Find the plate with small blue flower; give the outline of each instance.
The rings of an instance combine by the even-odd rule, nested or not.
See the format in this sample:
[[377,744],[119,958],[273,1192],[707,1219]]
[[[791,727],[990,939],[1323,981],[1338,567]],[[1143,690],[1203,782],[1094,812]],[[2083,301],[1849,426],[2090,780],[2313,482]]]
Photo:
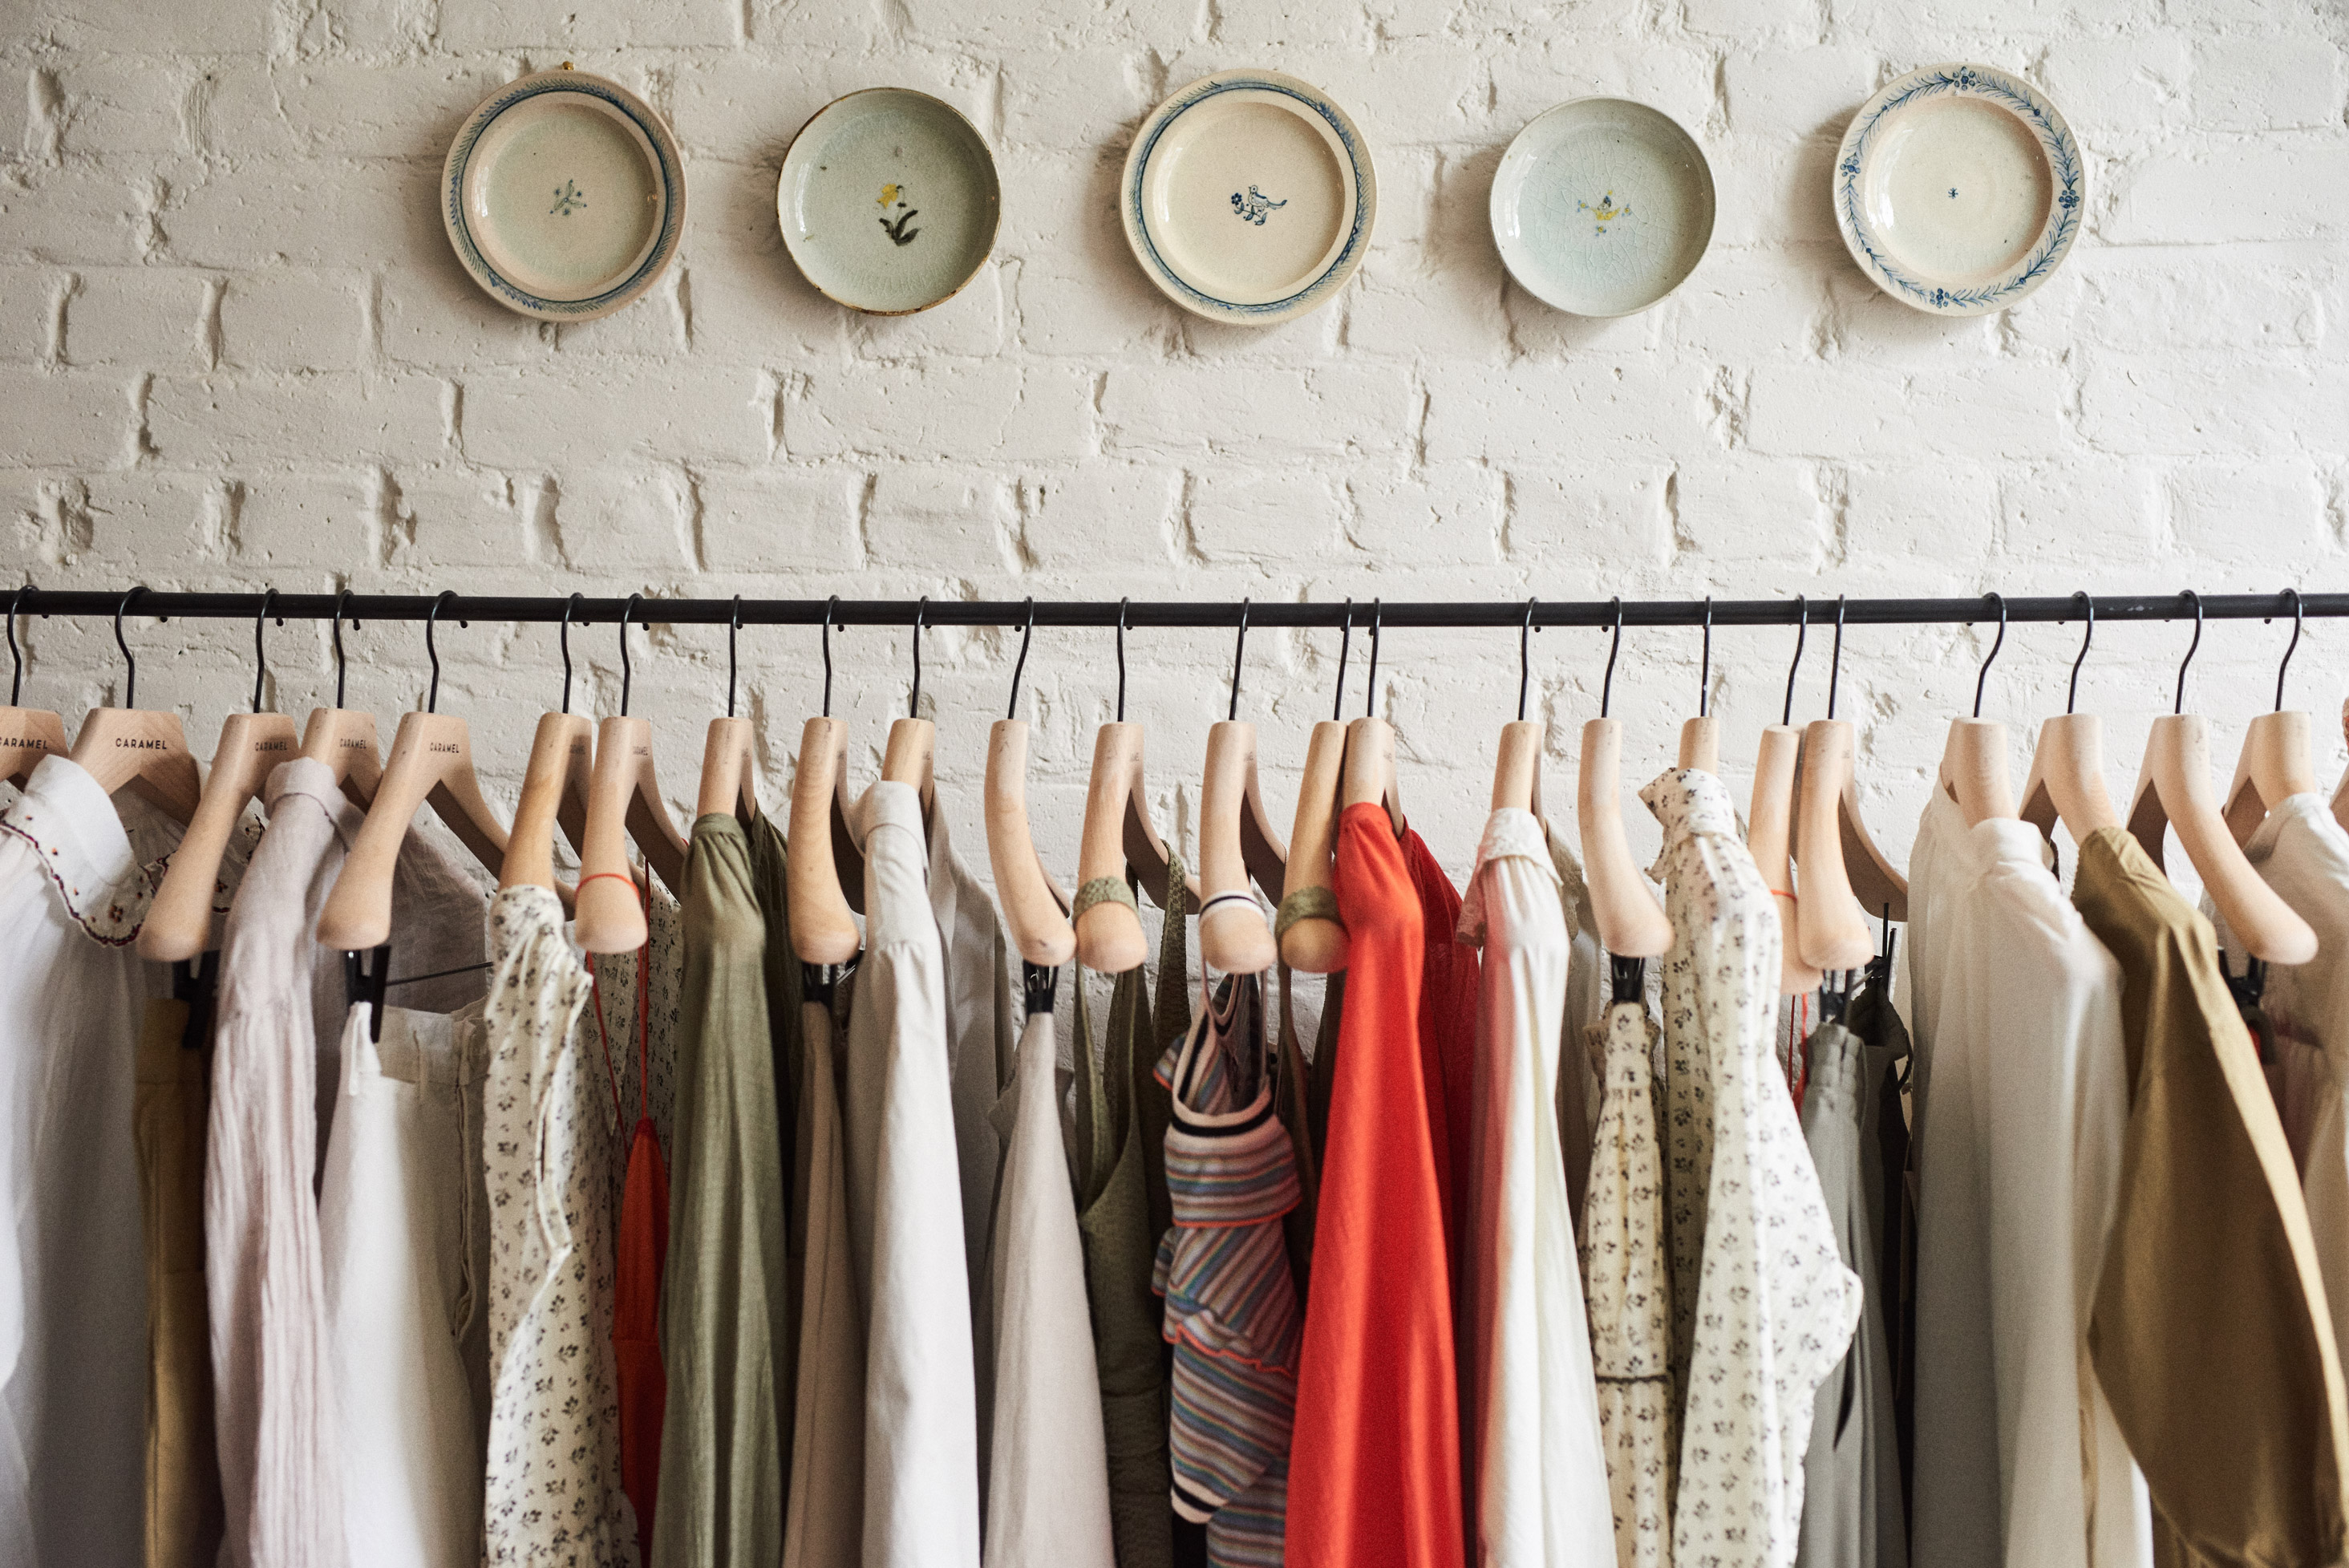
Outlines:
[[2078,145],[2063,116],[2037,88],[2018,76],[1983,64],[1943,64],[1915,70],[1885,86],[1863,106],[1842,138],[1833,178],[1837,226],[1856,263],[1886,293],[1920,311],[1948,316],[1978,316],[2003,309],[2040,288],[2064,261],[2078,235],[2085,196],[2085,171]]
[[1223,71],[1191,83],[1163,102],[1140,129],[1128,152],[1120,190],[1121,216],[1129,244],[1149,280],[1174,303],[1202,317],[1235,324],[1269,326],[1327,304],[1361,264],[1376,215],[1376,176],[1369,147],[1350,116],[1324,93],[1299,78],[1263,68]]
[[643,100],[614,80],[566,68],[523,76],[491,95],[469,116],[444,161],[441,205],[445,229],[462,266],[494,300],[523,316],[555,321],[588,320],[615,311],[647,291],[675,259],[687,196],[679,149],[667,123]]

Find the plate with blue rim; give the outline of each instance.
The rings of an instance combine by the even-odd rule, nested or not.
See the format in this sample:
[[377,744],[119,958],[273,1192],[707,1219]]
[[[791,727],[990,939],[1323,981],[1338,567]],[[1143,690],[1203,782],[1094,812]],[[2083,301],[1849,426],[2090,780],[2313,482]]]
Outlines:
[[1202,78],[1166,99],[1143,123],[1128,151],[1120,189],[1121,214],[1127,239],[1146,276],[1174,303],[1204,317],[1236,324],[1269,326],[1328,304],[1361,264],[1376,217],[1377,182],[1371,151],[1350,117],[1325,93],[1300,79],[1269,69],[1234,69]]
[[849,93],[818,111],[795,135],[783,161],[778,189],[778,217],[786,248],[809,283],[831,300],[869,315],[908,315],[931,308],[956,296],[983,266],[997,237],[1001,202],[998,169],[986,141],[968,118],[938,98],[909,88],[876,88]]
[[1596,96],[1566,100],[1534,119],[1513,140],[1495,170],[1488,214],[1496,247],[1512,278],[1531,295],[1559,310],[1588,317],[1617,317],[1645,310],[1671,294],[1691,275],[1709,246],[1715,222],[1715,190],[1709,164],[1694,138],[1659,109],[1630,99]]
[[2038,88],[2019,76],[1983,64],[1943,64],[1915,70],[1888,84],[1863,105],[1842,138],[1833,176],[1837,226],[1856,263],[1886,293],[1921,312],[1973,317],[2003,309],[2040,288],[2064,261],[2078,235],[2085,193],[2085,170],[2078,145],[2063,116]]
[[444,161],[441,205],[445,229],[462,266],[493,299],[523,316],[557,322],[593,319],[618,309],[648,290],[675,259],[687,203],[681,154],[667,124],[648,104],[614,80],[565,68],[524,76],[491,94],[469,116]]

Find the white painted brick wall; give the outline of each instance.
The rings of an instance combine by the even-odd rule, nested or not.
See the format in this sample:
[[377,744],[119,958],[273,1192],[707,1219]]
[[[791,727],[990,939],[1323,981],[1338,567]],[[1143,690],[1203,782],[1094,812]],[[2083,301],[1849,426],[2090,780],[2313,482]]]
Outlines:
[[[2349,16],[2323,0],[1659,0],[1609,5],[1405,0],[1281,7],[1178,0],[57,0],[6,8],[0,63],[22,86],[22,121],[0,131],[0,568],[50,587],[971,597],[1468,597],[2207,590],[2349,586]],[[1366,265],[1331,308],[1270,331],[1219,327],[1166,306],[1132,264],[1112,206],[1127,138],[1164,92],[1211,68],[1285,67],[1338,93],[1377,151],[1382,209]],[[1973,323],[1919,317],[1868,286],[1837,241],[1826,186],[1836,138],[1872,88],[1916,64],[1968,57],[2023,70],[2049,88],[2082,138],[2092,172],[2086,233],[2064,271],[2019,309]],[[466,110],[499,81],[565,60],[625,79],[670,115],[688,152],[690,211],[679,263],[654,293],[607,322],[543,327],[502,312],[463,278],[436,216],[439,160]],[[998,152],[1006,211],[994,261],[957,300],[906,321],[846,316],[799,280],[776,236],[772,187],[790,135],[832,96],[881,83],[934,90],[970,113]],[[1721,191],[1716,244],[1686,290],[1652,313],[1611,324],[1559,317],[1507,285],[1485,226],[1490,175],[1508,138],[1550,102],[1593,90],[1635,94],[1682,118],[1707,147]],[[1472,857],[1495,733],[1515,700],[1514,635],[1398,632],[1384,639],[1379,701],[1402,726],[1413,815],[1455,871]],[[1903,846],[1987,633],[1856,628],[1842,683],[1880,837]],[[1044,631],[1028,667],[1039,841],[1068,873],[1093,727],[1114,701],[1110,638]],[[1148,722],[1160,811],[1189,836],[1204,730],[1224,710],[1227,636],[1142,631],[1130,638],[1130,712]],[[472,714],[495,790],[512,798],[533,716],[560,691],[553,628],[444,628],[444,706]],[[985,726],[1001,711],[1017,634],[937,629],[926,639],[923,704],[939,719],[947,806],[975,862]],[[249,692],[249,627],[134,624],[142,701],[178,707],[201,749]],[[1308,723],[1329,710],[1337,637],[1257,632],[1244,691],[1285,816]],[[653,714],[670,789],[689,801],[703,717],[722,704],[723,635],[658,628],[636,658],[636,711]],[[2182,628],[2108,628],[2082,682],[2123,787],[2186,639]],[[1663,763],[1695,699],[1698,635],[1635,632],[1616,677],[1632,782]],[[745,633],[744,676],[777,804],[822,676],[811,631]],[[1714,691],[1741,795],[1757,727],[1778,713],[1790,635],[1725,628],[1715,636]],[[2280,628],[2213,626],[2190,686],[2225,758],[2271,689]],[[1604,638],[1561,630],[1536,639],[1536,703],[1554,722],[1552,802],[1570,798],[1577,725],[1596,711]],[[106,626],[36,621],[26,699],[77,716],[119,683]],[[909,674],[903,632],[837,636],[838,691],[869,775]],[[2013,632],[1986,708],[2013,725],[2016,758],[2061,697],[2075,631]],[[422,693],[419,628],[371,625],[352,634],[351,698],[389,718]],[[323,627],[273,632],[274,702],[297,715],[332,692]],[[2329,714],[2349,684],[2349,625],[2311,628],[2292,696]],[[595,706],[616,701],[618,661],[608,627],[574,638]],[[1829,636],[1814,635],[1795,712],[1821,711]]]

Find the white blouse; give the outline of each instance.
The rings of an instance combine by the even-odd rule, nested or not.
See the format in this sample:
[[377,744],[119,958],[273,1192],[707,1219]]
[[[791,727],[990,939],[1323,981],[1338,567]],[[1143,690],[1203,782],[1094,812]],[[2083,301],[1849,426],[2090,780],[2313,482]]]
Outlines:
[[1482,949],[1471,1110],[1473,1204],[1466,1315],[1476,1495],[1469,1500],[1484,1564],[1491,1568],[1610,1568],[1617,1559],[1593,1367],[1557,1117],[1557,1079],[1572,941],[1561,907],[1558,878],[1539,822],[1526,809],[1502,808],[1492,813],[1462,908],[1458,937]]
[[[1781,926],[1766,885],[1740,836],[1734,808],[1718,778],[1684,769],[1661,775],[1640,792],[1665,831],[1659,867],[1676,940],[1664,964],[1664,1021],[1670,1061],[1702,1056],[1711,1134],[1701,1258],[1687,1378],[1672,1555],[1687,1568],[1787,1568],[1797,1552],[1806,1455],[1816,1389],[1844,1356],[1861,1309],[1861,1282],[1841,1261],[1826,1199],[1772,1049],[1781,968]],[[1675,1258],[1682,1255],[1682,1194],[1672,1193]],[[1682,1180],[1677,1147],[1668,1181]]]

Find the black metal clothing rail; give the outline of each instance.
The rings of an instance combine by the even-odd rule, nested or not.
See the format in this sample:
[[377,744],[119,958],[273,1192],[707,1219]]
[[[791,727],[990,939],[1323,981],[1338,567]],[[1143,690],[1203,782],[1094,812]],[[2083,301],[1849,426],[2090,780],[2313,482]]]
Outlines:
[[14,606],[23,615],[210,618],[333,618],[407,621],[439,620],[591,624],[618,622],[625,612],[635,624],[786,626],[834,626],[1026,627],[1096,628],[1236,628],[1245,622],[1254,628],[1514,628],[1524,627],[1701,626],[1895,625],[2069,621],[2091,607],[2098,622],[2349,617],[2349,593],[2102,596],[1671,600],[1392,601],[1296,602],[1292,601],[840,599],[386,595],[136,592],[30,589]]

